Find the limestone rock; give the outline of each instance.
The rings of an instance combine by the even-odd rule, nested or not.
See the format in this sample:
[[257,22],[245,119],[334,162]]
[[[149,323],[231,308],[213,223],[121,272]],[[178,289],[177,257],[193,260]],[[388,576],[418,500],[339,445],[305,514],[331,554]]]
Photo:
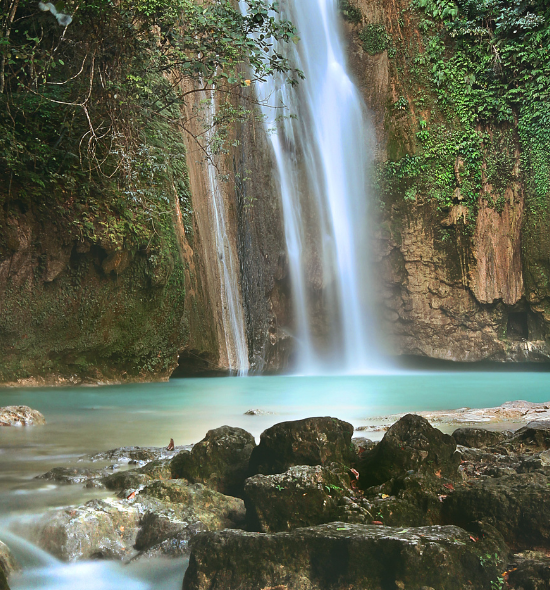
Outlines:
[[353,434],[353,426],[346,422],[330,417],[319,417],[295,421],[284,422],[277,424],[263,432],[260,438],[260,444],[254,449],[250,461],[250,473],[267,475],[285,472],[290,467],[298,465],[324,465],[331,462],[337,462],[349,465],[353,457],[351,438]]
[[287,531],[294,528],[327,523],[337,518],[339,499],[343,497],[350,480],[344,474],[328,467],[314,466],[294,466],[283,474],[269,475],[257,475],[245,481],[245,501],[247,509],[247,518],[250,530],[258,530],[262,532],[274,532]]
[[4,407],[0,407],[0,426],[27,426],[42,425],[46,423],[44,416],[36,410],[34,410],[27,406],[8,406]]
[[[454,526],[433,526],[406,530],[373,525],[357,525],[336,522],[315,527],[297,529],[289,533],[264,534],[230,530],[198,535],[193,541],[189,567],[184,577],[183,590],[342,590],[357,589],[382,590],[402,588],[417,590],[427,587],[443,590],[481,590],[490,587],[490,581],[495,580],[502,570],[506,550],[501,541],[486,537],[474,543],[466,531]],[[479,559],[489,553],[493,558],[482,566]]]
[[435,474],[446,477],[456,477],[460,456],[456,451],[456,444],[452,437],[432,427],[426,419],[416,415],[408,414],[402,418],[389,429],[380,443],[371,451],[364,453],[359,465],[360,478],[359,483],[364,488],[383,483],[408,471],[419,471]]
[[495,445],[511,437],[512,433],[509,431],[497,432],[499,431],[491,431],[480,428],[459,428],[452,433],[452,436],[458,445],[459,444],[471,448],[484,448]]
[[241,496],[244,482],[248,474],[248,466],[251,454],[256,445],[254,437],[244,429],[227,426],[222,426],[207,433],[204,439],[195,445],[190,452],[181,452],[173,460],[171,466],[173,478],[185,478],[192,482],[201,483],[224,494]]

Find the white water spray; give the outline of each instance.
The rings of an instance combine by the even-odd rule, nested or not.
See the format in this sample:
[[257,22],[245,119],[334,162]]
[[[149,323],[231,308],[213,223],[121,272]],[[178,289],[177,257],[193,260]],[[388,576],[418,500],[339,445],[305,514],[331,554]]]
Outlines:
[[[293,295],[299,371],[312,374],[330,371],[364,373],[379,369],[380,361],[376,351],[373,323],[371,319],[368,250],[368,169],[372,162],[371,127],[361,98],[348,74],[336,0],[286,0],[281,3],[282,17],[290,19],[297,28],[300,41],[296,46],[277,47],[277,51],[286,53],[292,64],[304,72],[306,79],[293,88],[282,76],[271,77],[257,86],[278,169]],[[281,118],[284,106],[295,116]]]
[[[222,320],[229,368],[240,375],[247,375],[249,367],[248,350],[242,300],[239,287],[239,272],[236,257],[233,252],[227,231],[227,218],[226,207],[221,189],[219,184],[218,175],[214,160],[215,156],[211,153],[210,158],[207,162],[208,178],[211,197],[210,202],[215,233],[215,242],[220,283]],[[215,104],[214,91],[211,91],[207,108],[207,120],[208,130],[206,135],[209,146],[212,143],[214,132]]]

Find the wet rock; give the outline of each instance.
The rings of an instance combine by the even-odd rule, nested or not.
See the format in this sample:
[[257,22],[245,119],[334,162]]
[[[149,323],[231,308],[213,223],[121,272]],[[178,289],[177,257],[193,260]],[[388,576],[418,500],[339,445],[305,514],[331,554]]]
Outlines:
[[102,479],[102,483],[107,489],[115,491],[131,491],[139,489],[148,483],[152,481],[152,479],[148,474],[140,473],[136,470],[129,470],[127,471],[121,471],[110,475]]
[[228,495],[241,496],[244,482],[248,474],[249,461],[256,444],[253,436],[243,429],[227,426],[208,431],[203,440],[196,444],[190,452],[181,452],[173,460],[171,466],[173,478],[184,478],[196,483],[201,483],[215,490]]
[[93,480],[98,480],[103,477],[107,477],[107,470],[104,469],[100,470],[80,469],[71,467],[57,467],[44,474],[37,476],[37,479],[43,479],[53,481],[64,484],[77,484],[88,483]]
[[[427,587],[439,590],[479,590],[491,587],[490,580],[496,580],[503,567],[506,551],[501,541],[486,537],[473,542],[469,533],[455,526],[414,528],[408,530],[372,525],[357,525],[336,522],[315,527],[296,529],[291,532],[271,534],[252,533],[230,530],[198,535],[193,541],[189,567],[184,577],[183,590],[319,590],[347,590],[351,588],[375,590],[399,589],[420,590]],[[491,559],[481,565],[480,556],[491,554]]]
[[20,567],[18,563],[7,545],[0,541],[0,590],[2,587],[1,576],[2,572],[7,578],[13,573],[20,570]]
[[159,481],[152,482],[128,500],[91,501],[81,506],[51,511],[37,519],[20,521],[14,525],[15,531],[58,558],[67,561],[98,558],[130,560],[141,554],[178,556],[186,552],[189,540],[199,532],[217,530],[244,524],[245,514],[244,502],[239,499],[225,496],[198,484],[190,485],[184,480],[172,480],[167,482]]
[[163,447],[144,447],[134,446],[132,447],[123,447],[94,454],[87,459],[93,462],[98,461],[110,461],[125,464],[137,465],[142,466],[153,461],[171,459],[182,451],[191,448],[191,446],[179,446],[170,451]]
[[115,500],[107,501],[93,500],[81,506],[62,509],[48,512],[39,518],[20,522],[13,525],[15,531],[59,559],[67,561],[96,558],[123,559],[133,554],[133,546],[138,530],[139,520],[141,516],[136,508],[124,502]]
[[46,421],[43,415],[36,410],[34,410],[27,406],[6,406],[4,407],[0,407],[0,427],[5,426],[15,426],[13,427],[29,426],[44,425]]
[[7,580],[6,576],[2,569],[0,567],[0,590],[10,590]]
[[459,428],[452,433],[452,436],[458,445],[471,448],[484,448],[492,446],[510,438],[514,434],[510,431],[497,432],[479,428]]
[[408,414],[402,418],[389,429],[380,443],[371,451],[364,453],[359,465],[360,478],[359,482],[362,488],[378,485],[409,471],[419,471],[445,477],[456,478],[458,467],[461,461],[460,454],[456,452],[456,444],[453,438],[432,427],[426,419],[416,415]]
[[550,478],[542,473],[535,473],[514,474],[497,478],[487,478],[465,485],[457,487],[455,491],[446,498],[443,504],[443,518],[447,521],[466,527],[472,521],[484,520],[494,526],[504,537],[511,546],[519,549],[539,546],[550,547]]
[[318,466],[294,466],[283,474],[269,475],[257,475],[246,480],[244,491],[249,529],[264,532],[275,532],[286,531],[299,527],[323,524],[337,519],[339,502],[349,485],[349,479],[341,470]]
[[253,450],[250,462],[250,475],[261,474],[267,475],[283,473],[292,466],[301,465],[323,465],[333,462],[349,465],[353,458],[353,449],[351,443],[351,438],[353,434],[353,426],[346,422],[330,417],[320,417],[279,423],[263,432],[260,438],[260,444]]

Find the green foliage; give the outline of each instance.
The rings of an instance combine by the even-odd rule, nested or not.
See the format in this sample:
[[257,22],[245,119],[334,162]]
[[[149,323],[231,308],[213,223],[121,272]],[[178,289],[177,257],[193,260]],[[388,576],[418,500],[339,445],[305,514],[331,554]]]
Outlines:
[[361,9],[355,5],[349,0],[340,0],[339,4],[339,8],[344,18],[345,19],[353,24],[358,24],[362,22],[363,17]]
[[[382,173],[386,180],[405,191],[412,183],[426,196],[437,199],[441,206],[447,207],[462,201],[474,215],[481,194],[500,211],[504,205],[504,191],[514,180],[524,179],[530,208],[546,207],[550,193],[550,7],[542,0],[413,0],[412,8],[423,18],[418,27],[424,33],[423,48],[414,57],[410,71],[426,90],[417,86],[409,91],[417,96],[414,103],[422,112],[431,114],[427,120],[421,119],[415,135],[417,144],[416,155],[388,165]],[[518,147],[521,147],[521,171],[516,167]],[[483,190],[490,185],[491,194]]]
[[364,51],[371,55],[375,55],[381,53],[390,47],[391,43],[391,40],[384,26],[380,24],[367,24],[362,30],[359,35]]
[[250,111],[234,107],[244,88],[275,73],[284,73],[293,84],[301,77],[274,48],[274,43],[297,41],[292,23],[277,19],[277,6],[267,0],[247,0],[248,14],[243,16],[230,0],[211,0],[203,3],[190,0],[91,0],[85,3],[68,0],[62,9],[74,18],[67,28],[60,27],[51,13],[38,11],[35,0],[3,0],[0,11],[0,180],[5,188],[0,195],[1,202],[14,201],[49,212],[55,209],[78,234],[96,238],[106,232],[97,219],[108,220],[111,238],[116,241],[124,236],[136,246],[156,240],[156,226],[168,218],[171,200],[179,198],[183,216],[189,222],[190,209],[183,133],[189,131],[183,113],[199,88],[208,93],[212,89],[224,97],[214,122],[213,146],[201,146],[220,153],[229,139],[231,124],[246,117]]

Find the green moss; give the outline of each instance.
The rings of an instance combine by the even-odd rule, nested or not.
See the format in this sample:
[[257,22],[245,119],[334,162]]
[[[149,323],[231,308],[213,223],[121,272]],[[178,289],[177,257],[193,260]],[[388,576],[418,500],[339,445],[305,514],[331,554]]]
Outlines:
[[383,24],[367,24],[362,30],[359,35],[364,51],[370,55],[374,55],[384,52],[390,45],[390,38]]
[[362,22],[363,17],[361,9],[349,0],[340,0],[339,4],[339,8],[341,12],[344,19],[353,24],[358,24]]

